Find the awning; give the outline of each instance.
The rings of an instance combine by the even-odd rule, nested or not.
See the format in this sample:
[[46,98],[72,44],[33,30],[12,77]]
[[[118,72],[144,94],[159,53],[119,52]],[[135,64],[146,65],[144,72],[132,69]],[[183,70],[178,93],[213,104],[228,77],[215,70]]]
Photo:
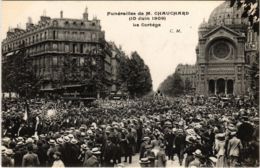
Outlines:
[[73,84],[75,85],[71,84],[73,85],[63,85],[62,88],[68,88],[79,87],[84,86],[79,84]]
[[17,54],[21,51],[19,50],[17,50],[13,53],[16,54]]
[[56,89],[52,88],[42,88],[44,89],[40,89],[40,91],[54,91]]
[[81,98],[77,97],[63,97],[63,99],[70,100],[96,100],[96,98],[92,97]]
[[10,52],[5,55],[8,56],[14,55],[14,52]]

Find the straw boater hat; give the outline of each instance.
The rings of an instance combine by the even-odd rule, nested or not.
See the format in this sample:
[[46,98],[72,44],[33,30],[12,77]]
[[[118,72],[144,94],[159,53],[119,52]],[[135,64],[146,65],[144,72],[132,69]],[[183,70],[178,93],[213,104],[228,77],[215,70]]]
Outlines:
[[20,141],[15,145],[19,146],[25,144],[21,141]]
[[17,140],[19,142],[23,142],[25,140],[21,137],[18,137]]
[[55,140],[51,139],[50,139],[48,143],[51,145],[55,145]]
[[71,142],[71,144],[77,144],[78,142],[76,139],[72,139]]
[[5,152],[7,149],[5,146],[1,146],[1,152],[4,153],[5,153]]
[[67,136],[71,139],[73,139],[75,137],[71,134],[70,134]]
[[146,141],[150,140],[150,138],[148,137],[144,137],[143,140]]
[[59,144],[63,144],[63,142],[64,142],[62,138],[59,138],[55,141]]
[[32,138],[28,138],[26,141],[26,143],[34,143],[34,140]]
[[81,147],[84,151],[85,150],[89,149],[87,145],[86,144],[82,144]]
[[149,159],[147,158],[142,158],[139,163],[150,163]]
[[197,149],[194,153],[193,151],[193,155],[196,157],[202,157],[202,153],[201,150]]
[[225,140],[225,133],[220,133],[215,135],[216,139],[220,140],[221,141]]
[[70,142],[70,138],[67,136],[66,136],[63,138],[64,142]]
[[5,154],[10,156],[10,155],[14,154],[13,150],[11,149],[6,149],[5,152]]
[[97,154],[101,154],[101,153],[98,148],[94,148],[91,150],[92,154],[99,155]]
[[46,138],[47,137],[43,134],[41,134],[38,136],[42,139]]

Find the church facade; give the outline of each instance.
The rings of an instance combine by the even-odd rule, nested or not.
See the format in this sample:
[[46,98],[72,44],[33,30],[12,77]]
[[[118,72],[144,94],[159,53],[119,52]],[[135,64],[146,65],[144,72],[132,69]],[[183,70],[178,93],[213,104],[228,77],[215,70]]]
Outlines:
[[197,61],[196,62],[196,93],[202,95],[208,96],[221,94],[226,95],[248,95],[252,90],[252,85],[255,80],[252,76],[252,71],[254,71],[254,66],[259,66],[258,61],[258,54],[259,50],[258,45],[258,37],[257,33],[253,31],[246,19],[240,18],[244,9],[237,9],[236,4],[234,7],[230,7],[230,2],[226,1],[216,8],[214,9],[209,18],[208,22],[204,21],[199,28],[199,41],[196,50]]

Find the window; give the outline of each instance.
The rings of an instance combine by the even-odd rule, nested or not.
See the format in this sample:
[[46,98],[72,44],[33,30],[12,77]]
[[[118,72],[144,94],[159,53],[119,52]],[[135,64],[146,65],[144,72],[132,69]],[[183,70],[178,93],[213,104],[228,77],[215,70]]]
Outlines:
[[80,57],[80,66],[83,66],[84,64],[84,57]]
[[67,44],[65,44],[65,52],[69,52],[69,45]]
[[73,39],[77,39],[77,32],[72,32],[72,37]]
[[73,44],[73,53],[77,52],[77,49],[76,44]]
[[54,56],[53,59],[53,66],[57,66],[58,62],[58,60],[57,56]]
[[45,32],[44,35],[44,39],[47,39],[47,32]]
[[96,34],[94,32],[92,35],[92,40],[96,40]]
[[58,47],[57,44],[53,44],[53,50],[57,51]]
[[53,37],[54,41],[55,39],[56,34],[55,36],[56,32],[57,31],[53,31]]
[[58,24],[57,20],[54,20],[53,22],[53,26],[58,26]]
[[80,44],[80,53],[83,53],[83,44]]
[[85,33],[84,32],[80,32],[80,39],[83,40],[84,40],[84,35]]

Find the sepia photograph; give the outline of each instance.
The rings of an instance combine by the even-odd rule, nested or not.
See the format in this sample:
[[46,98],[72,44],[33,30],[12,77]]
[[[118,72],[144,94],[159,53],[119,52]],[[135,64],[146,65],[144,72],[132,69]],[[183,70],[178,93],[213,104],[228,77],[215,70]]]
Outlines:
[[157,167],[183,167],[187,168],[212,167],[259,167],[259,17],[259,0],[183,0],[151,1],[147,0],[135,1],[101,1],[97,0],[83,1],[56,0],[28,1],[2,0],[0,4],[1,8],[1,118],[1,167]]

